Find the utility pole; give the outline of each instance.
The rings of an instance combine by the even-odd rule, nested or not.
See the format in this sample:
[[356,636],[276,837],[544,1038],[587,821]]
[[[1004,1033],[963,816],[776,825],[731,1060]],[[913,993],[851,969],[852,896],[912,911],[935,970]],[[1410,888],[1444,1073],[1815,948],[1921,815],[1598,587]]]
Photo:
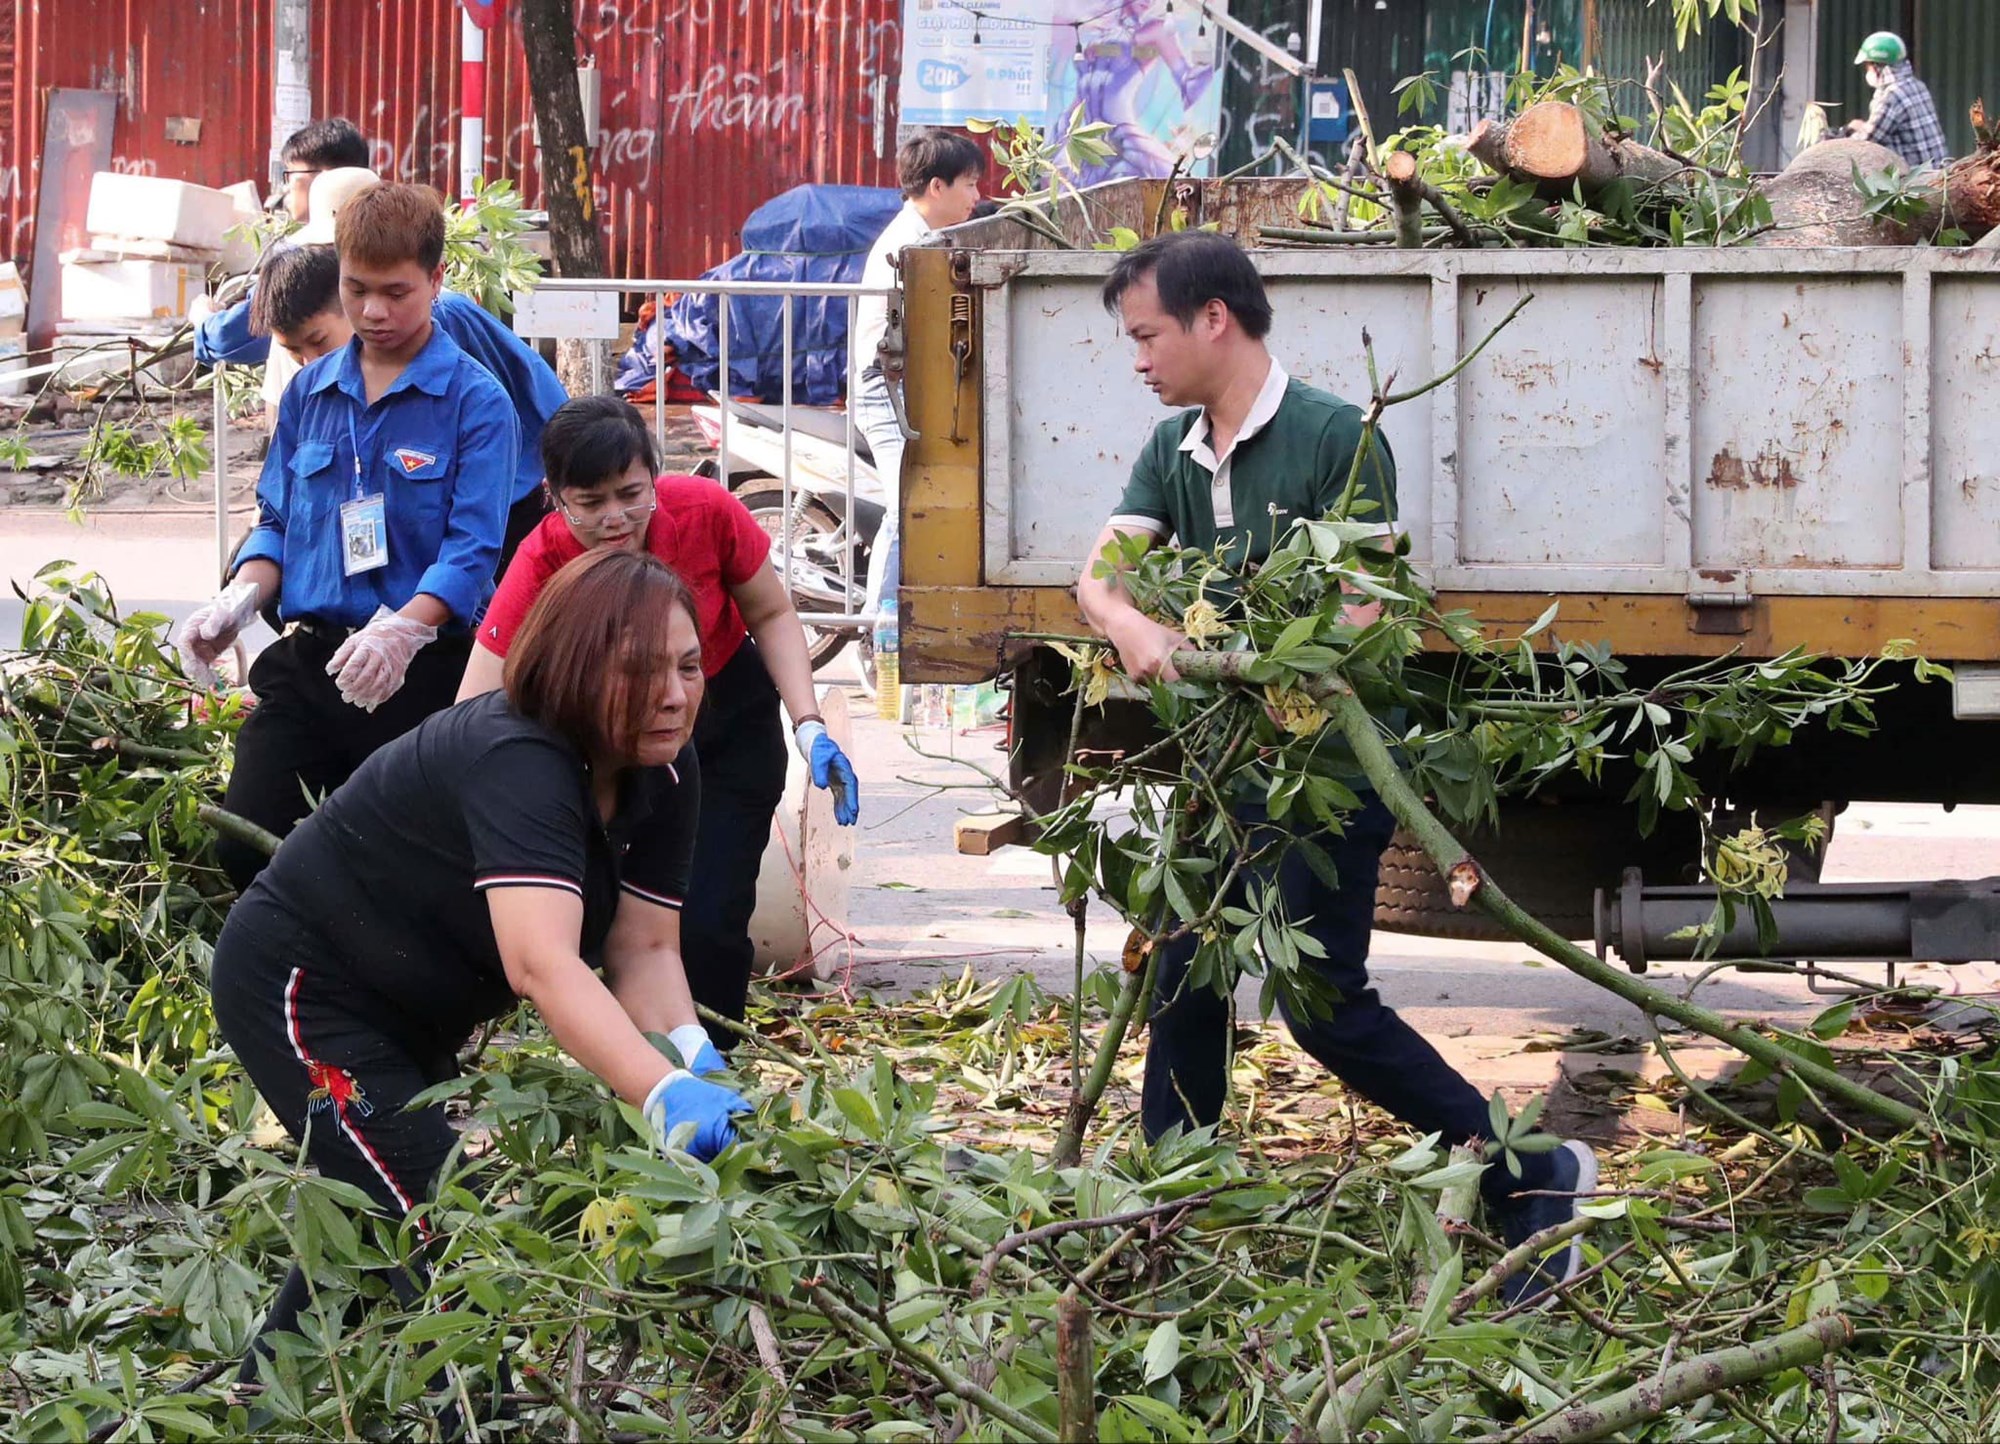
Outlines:
[[268,179],[274,188],[282,188],[282,148],[286,139],[312,119],[311,72],[311,0],[276,0],[274,18],[274,55]]

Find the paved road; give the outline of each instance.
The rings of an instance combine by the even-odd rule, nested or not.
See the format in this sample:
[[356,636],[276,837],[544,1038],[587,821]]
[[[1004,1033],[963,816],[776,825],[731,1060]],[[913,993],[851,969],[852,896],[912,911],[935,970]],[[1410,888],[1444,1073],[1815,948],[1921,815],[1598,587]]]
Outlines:
[[[1073,955],[1072,927],[1056,903],[1047,860],[1017,847],[986,858],[961,857],[952,850],[953,819],[990,804],[976,773],[955,758],[1000,771],[999,732],[901,728],[874,719],[857,695],[854,756],[865,790],[864,818],[847,921],[855,940],[826,959],[867,989],[900,993],[972,970],[982,977],[1030,970],[1050,991],[1068,991]],[[1639,1036],[1642,1027],[1632,1009],[1519,947],[1382,935],[1376,940],[1373,967],[1383,995],[1447,1048],[1482,1086],[1542,1086],[1561,1055],[1523,1052],[1523,1040],[1590,1028],[1614,1035]],[[0,576],[23,579],[58,555],[103,572],[124,605],[182,616],[211,593],[215,568],[212,520],[206,513],[98,513],[80,528],[56,514],[16,509],[0,521]],[[1843,817],[1828,860],[1827,881],[2000,874],[2000,808],[1857,807]],[[1732,1014],[1802,1021],[1824,1005],[1793,979],[1757,976],[1720,981],[1703,990],[1705,1002]],[[1967,994],[2000,992],[2000,968],[1923,968],[1917,976]],[[1091,913],[1086,946],[1092,965],[1114,961],[1124,929],[1100,906]],[[20,607],[10,594],[0,604],[0,639],[18,637]],[[851,686],[851,671],[838,659],[822,679]]]

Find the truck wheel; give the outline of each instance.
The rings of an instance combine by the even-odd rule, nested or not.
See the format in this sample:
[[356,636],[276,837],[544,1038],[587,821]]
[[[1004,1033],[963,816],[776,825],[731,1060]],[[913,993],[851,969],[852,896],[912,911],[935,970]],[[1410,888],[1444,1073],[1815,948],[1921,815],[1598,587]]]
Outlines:
[[[1408,832],[1399,828],[1382,856],[1375,908],[1375,927],[1384,931],[1469,941],[1503,941],[1513,936],[1482,912],[1452,907],[1446,885],[1427,855]],[[1509,895],[1566,938],[1591,935],[1590,889],[1580,884],[1569,889],[1555,889],[1549,897],[1523,897],[1510,885]]]
[[[1568,939],[1593,936],[1592,905],[1596,888],[1617,885],[1626,867],[1639,867],[1650,879],[1678,883],[1698,856],[1699,830],[1691,816],[1663,814],[1650,838],[1637,835],[1630,808],[1583,802],[1552,805],[1529,803],[1504,807],[1499,831],[1480,830],[1464,837],[1467,846],[1515,902]],[[1502,941],[1512,936],[1480,911],[1453,908],[1444,881],[1414,838],[1399,828],[1382,857],[1374,924],[1385,931],[1476,941]]]
[[[733,493],[770,537],[775,551],[788,548],[796,555],[811,547],[832,551],[845,531],[839,517],[819,499],[794,490],[792,516],[786,518],[783,487],[776,478],[757,476],[739,482]],[[809,624],[804,627],[812,667],[816,671],[846,646],[851,636],[848,630],[816,627]],[[794,595],[794,607],[800,611],[821,610],[821,605]],[[772,563],[782,576],[782,555],[774,556]]]

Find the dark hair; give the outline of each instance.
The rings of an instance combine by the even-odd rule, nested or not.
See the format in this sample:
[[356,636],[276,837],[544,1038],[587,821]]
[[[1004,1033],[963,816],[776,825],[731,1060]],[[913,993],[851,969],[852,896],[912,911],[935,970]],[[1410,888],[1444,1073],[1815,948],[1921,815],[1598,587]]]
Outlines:
[[427,273],[435,270],[442,260],[446,229],[442,197],[433,189],[425,185],[386,183],[372,186],[353,197],[341,209],[335,220],[335,245],[341,259],[374,266],[391,266],[413,260]]
[[681,578],[655,555],[618,549],[595,549],[568,563],[541,589],[512,642],[503,669],[503,687],[515,711],[565,738],[589,759],[614,758],[629,764],[657,705],[657,681],[679,665],[668,642],[672,611],[680,607],[699,628],[694,598]]
[[339,260],[333,246],[307,245],[279,250],[266,259],[260,271],[251,304],[250,327],[252,334],[268,336],[276,332],[292,333],[320,314],[339,309]]
[[560,495],[564,490],[601,485],[618,478],[635,463],[643,462],[650,474],[657,475],[660,468],[654,439],[641,413],[630,403],[616,396],[587,396],[566,401],[550,416],[542,432],[541,453],[550,494]]
[[1251,339],[1262,339],[1270,329],[1272,311],[1261,277],[1239,243],[1218,233],[1196,230],[1160,233],[1121,255],[1101,289],[1102,301],[1108,311],[1117,314],[1122,296],[1137,281],[1151,274],[1163,309],[1187,329],[1208,301],[1221,301]]
[[351,121],[337,117],[312,122],[289,135],[280,150],[284,162],[315,166],[323,170],[347,167],[368,167],[370,160],[370,148],[366,139]]
[[899,146],[897,161],[898,180],[904,197],[915,198],[923,196],[934,179],[952,185],[966,175],[983,173],[986,159],[980,147],[967,137],[946,131],[926,128],[918,130]]

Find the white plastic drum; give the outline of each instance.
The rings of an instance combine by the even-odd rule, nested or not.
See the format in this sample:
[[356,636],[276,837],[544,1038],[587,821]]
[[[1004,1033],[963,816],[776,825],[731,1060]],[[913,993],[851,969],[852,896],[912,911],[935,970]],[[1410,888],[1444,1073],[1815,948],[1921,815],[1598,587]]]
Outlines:
[[[790,747],[786,790],[776,814],[760,869],[756,909],[750,928],[757,970],[762,974],[796,972],[799,976],[830,977],[846,965],[849,883],[854,860],[856,829],[836,826],[830,792],[811,786],[809,767]],[[837,687],[820,691],[819,707],[831,737],[846,751],[851,747],[847,692]]]

